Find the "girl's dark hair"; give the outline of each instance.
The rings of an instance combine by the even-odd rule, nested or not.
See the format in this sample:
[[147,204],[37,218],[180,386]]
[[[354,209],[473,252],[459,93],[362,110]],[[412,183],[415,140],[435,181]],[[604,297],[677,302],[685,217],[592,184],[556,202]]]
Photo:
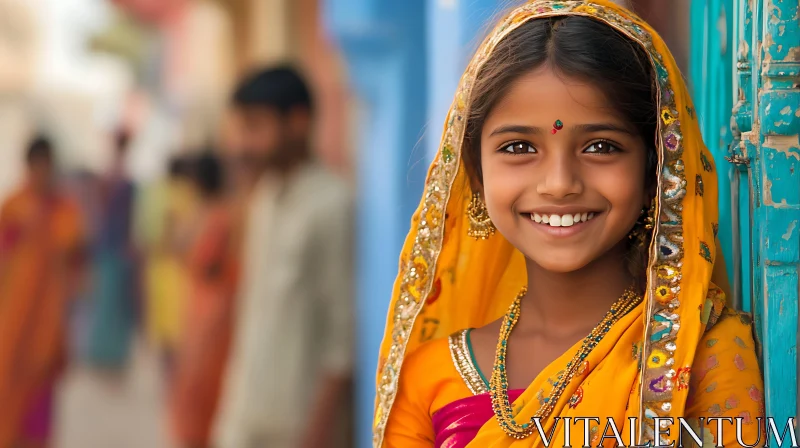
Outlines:
[[657,116],[656,88],[649,58],[642,47],[610,26],[590,18],[578,16],[535,19],[522,25],[500,41],[479,72],[472,90],[470,112],[465,135],[464,158],[469,171],[482,183],[480,139],[484,123],[495,104],[504,96],[512,83],[522,75],[546,65],[560,74],[589,82],[605,93],[611,107],[635,127],[647,145],[646,182],[649,187],[655,180],[657,161],[655,148]]
[[[559,74],[591,83],[604,92],[611,108],[636,128],[646,145],[645,187],[651,188],[656,184],[657,172],[656,132],[658,115],[657,108],[657,90],[649,57],[641,46],[610,26],[590,18],[577,16],[530,20],[500,41],[478,74],[473,88],[464,144],[465,168],[482,184],[480,140],[485,121],[494,106],[507,92],[512,83],[522,75],[546,65]],[[628,267],[640,290],[645,283],[644,270],[648,260],[647,245],[630,244],[628,254]]]

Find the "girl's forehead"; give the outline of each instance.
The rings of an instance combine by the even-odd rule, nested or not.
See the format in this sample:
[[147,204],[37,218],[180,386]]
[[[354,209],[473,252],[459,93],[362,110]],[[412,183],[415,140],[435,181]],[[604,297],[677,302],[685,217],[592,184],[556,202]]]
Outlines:
[[539,69],[522,75],[513,82],[499,99],[487,117],[487,124],[521,118],[532,120],[542,119],[552,121],[553,117],[563,120],[575,120],[603,118],[609,119],[609,115],[616,115],[605,94],[599,87],[591,82],[556,73],[549,69]]

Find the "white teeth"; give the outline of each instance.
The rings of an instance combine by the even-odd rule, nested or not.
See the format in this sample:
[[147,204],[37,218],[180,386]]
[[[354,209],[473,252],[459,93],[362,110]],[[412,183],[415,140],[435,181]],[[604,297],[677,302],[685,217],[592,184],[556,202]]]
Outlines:
[[582,222],[586,222],[594,217],[596,213],[583,212],[585,213],[580,213],[560,215],[555,214],[547,215],[540,215],[537,213],[530,213],[530,219],[538,223],[548,224],[553,227],[568,227]]

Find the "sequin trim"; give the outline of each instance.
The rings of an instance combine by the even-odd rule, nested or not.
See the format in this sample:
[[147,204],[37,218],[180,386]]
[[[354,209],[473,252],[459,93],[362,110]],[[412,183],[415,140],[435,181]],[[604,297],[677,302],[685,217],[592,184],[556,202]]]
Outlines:
[[[387,356],[387,360],[379,374],[373,435],[373,447],[381,447],[388,417],[396,395],[397,385],[408,339],[432,284],[432,274],[442,246],[444,231],[444,213],[460,161],[466,114],[473,81],[497,44],[511,32],[530,19],[566,15],[583,15],[599,20],[611,26],[641,45],[649,53],[657,80],[660,116],[658,131],[660,146],[658,166],[661,173],[658,180],[657,220],[654,230],[648,276],[646,336],[640,359],[647,359],[655,349],[667,354],[664,366],[652,368],[642,364],[640,375],[641,397],[639,443],[654,442],[653,417],[668,416],[671,405],[673,382],[667,375],[671,373],[680,321],[674,311],[680,307],[680,286],[683,255],[682,202],[686,194],[687,183],[682,159],[683,150],[680,118],[669,76],[661,54],[655,50],[651,36],[638,24],[642,21],[633,15],[626,17],[605,6],[583,1],[532,1],[516,9],[501,23],[479,49],[467,68],[447,117],[445,130],[438,155],[433,164],[427,180],[424,199],[414,218],[417,231],[409,260],[401,260],[399,295],[389,320],[391,344]],[[667,287],[672,297],[664,302],[655,298],[656,288]],[[653,333],[662,331],[666,322],[654,319],[655,315],[664,312],[670,330],[654,339]],[[710,172],[711,164],[702,153],[703,168]],[[671,272],[667,277],[656,272]]]
[[452,334],[449,338],[449,345],[452,360],[456,369],[470,391],[474,395],[478,395],[488,393],[488,389],[479,372],[473,362],[469,347],[467,340],[469,330],[465,329]]

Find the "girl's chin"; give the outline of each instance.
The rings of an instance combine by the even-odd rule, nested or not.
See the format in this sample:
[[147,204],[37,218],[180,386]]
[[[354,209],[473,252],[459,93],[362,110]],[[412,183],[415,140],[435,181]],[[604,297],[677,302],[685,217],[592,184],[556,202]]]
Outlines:
[[578,271],[590,264],[591,260],[587,258],[585,254],[572,254],[558,253],[550,254],[539,251],[535,257],[526,257],[542,269],[549,272],[559,274],[566,274]]

